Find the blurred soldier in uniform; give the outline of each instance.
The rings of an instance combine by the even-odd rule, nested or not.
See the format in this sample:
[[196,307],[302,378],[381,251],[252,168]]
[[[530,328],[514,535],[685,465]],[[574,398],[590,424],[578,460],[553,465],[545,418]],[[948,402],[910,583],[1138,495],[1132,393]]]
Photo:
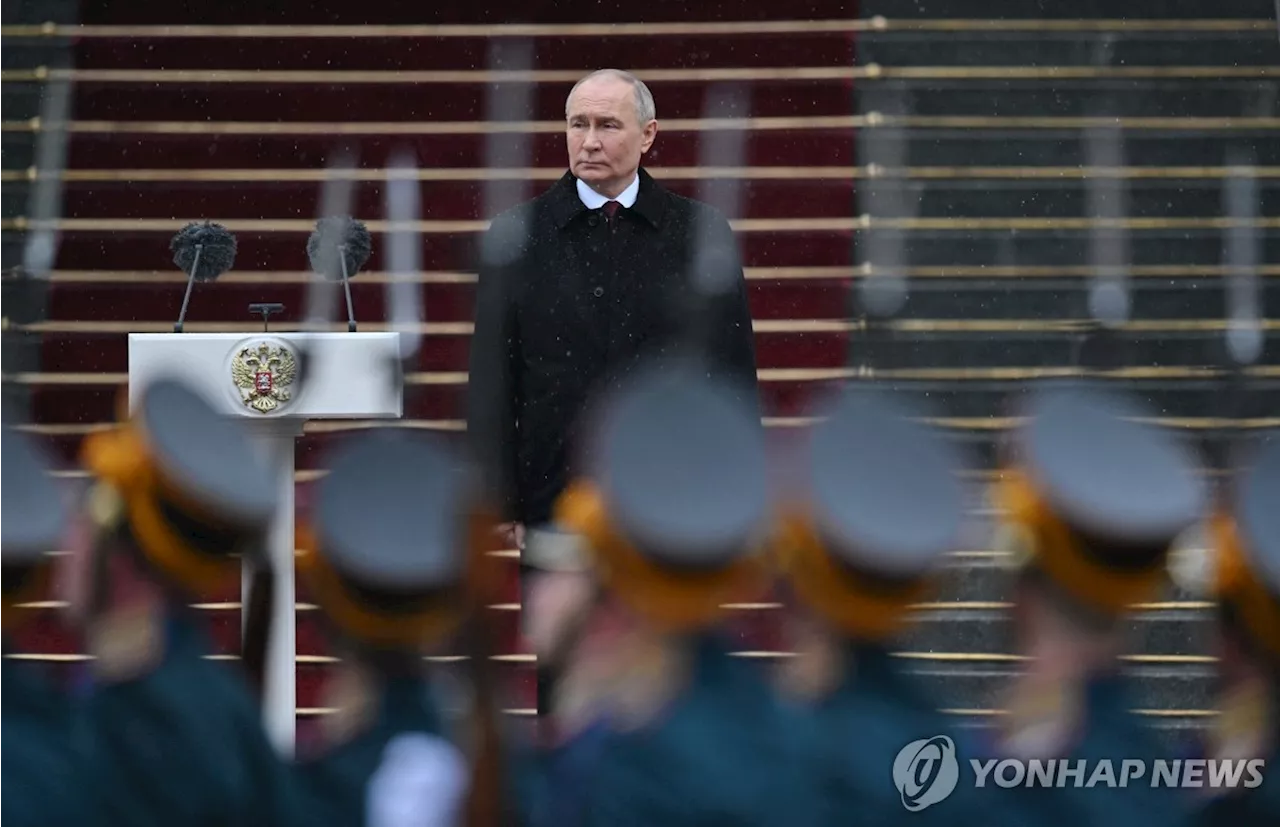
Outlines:
[[91,745],[79,706],[68,688],[36,664],[9,658],[16,651],[11,637],[24,614],[17,604],[43,597],[48,590],[52,558],[47,555],[65,540],[67,508],[63,493],[52,479],[46,455],[27,435],[4,428],[3,493],[3,647],[3,822],[7,825],[54,826],[94,824],[98,813],[89,795]]
[[94,477],[81,534],[63,573],[73,618],[83,626],[91,662],[92,687],[86,704],[98,750],[93,787],[104,822],[116,825],[227,824],[268,825],[287,823],[293,808],[288,772],[266,737],[258,709],[244,679],[208,658],[212,648],[190,603],[217,597],[238,583],[242,559],[262,554],[262,539],[278,502],[273,486],[240,426],[219,414],[199,395],[178,381],[163,380],[144,388],[134,414],[113,430],[90,435],[81,456]]
[[[889,644],[908,622],[910,605],[925,600],[942,555],[957,546],[967,506],[959,475],[962,459],[937,435],[911,419],[923,413],[882,391],[860,390],[841,394],[815,429],[803,455],[798,483],[788,494],[778,546],[779,562],[792,603],[788,625],[796,655],[781,671],[783,694],[798,706],[806,747],[805,762],[820,825],[873,824],[997,824],[997,815],[990,802],[980,811],[972,784],[960,782],[958,771],[972,754],[929,693],[891,658]],[[895,765],[899,752],[914,742],[935,776],[921,771],[916,761]]]
[[597,410],[583,472],[558,503],[559,524],[580,534],[589,550],[591,594],[572,629],[564,631],[562,675],[552,699],[549,736],[531,803],[531,824],[561,827],[596,825],[807,825],[790,731],[766,681],[749,662],[731,656],[728,644],[714,629],[724,603],[753,598],[761,587],[770,513],[763,439],[755,412],[735,399],[735,392],[695,370],[667,372],[647,372]]
[[[1165,756],[1148,727],[1132,712],[1137,701],[1118,659],[1125,641],[1121,622],[1129,606],[1154,597],[1164,581],[1166,556],[1173,541],[1202,515],[1205,495],[1192,455],[1167,432],[1138,420],[1154,416],[1134,401],[1086,383],[1041,389],[1031,395],[1025,424],[1014,433],[1007,464],[992,493],[1006,520],[1002,545],[1014,551],[1021,565],[1015,589],[1014,616],[1021,653],[1028,658],[1025,672],[1013,681],[998,748],[1008,758],[1085,760],[1089,773],[1105,758],[1118,768],[1123,759],[1152,761]],[[1178,789],[1154,788],[1148,783],[1087,785],[1088,778],[1060,787],[1022,786],[1002,791],[1036,823],[1074,825],[1184,824],[1191,817],[1187,797]]]
[[1210,727],[1206,758],[1213,760],[1265,760],[1260,780],[1245,775],[1229,789],[1205,790],[1212,795],[1200,822],[1207,825],[1280,824],[1280,680],[1280,435],[1272,435],[1237,483],[1234,502],[1212,519],[1213,544],[1216,552],[1216,588],[1220,605],[1221,633],[1218,644],[1220,680],[1218,717]]
[[[473,612],[482,559],[468,552],[471,539],[469,487],[463,468],[443,444],[384,431],[353,439],[334,456],[329,475],[320,483],[312,524],[302,530],[300,569],[306,588],[318,604],[343,660],[331,678],[329,703],[337,709],[325,719],[327,745],[299,762],[298,771],[315,820],[347,825],[455,825],[477,823],[465,802],[469,790],[497,798],[505,792],[480,775],[485,769],[479,751],[492,747],[483,734],[484,723],[470,731],[451,731],[436,685],[428,677],[424,657],[457,640]],[[492,715],[496,710],[479,708],[478,715]],[[476,760],[474,773],[467,752]]]

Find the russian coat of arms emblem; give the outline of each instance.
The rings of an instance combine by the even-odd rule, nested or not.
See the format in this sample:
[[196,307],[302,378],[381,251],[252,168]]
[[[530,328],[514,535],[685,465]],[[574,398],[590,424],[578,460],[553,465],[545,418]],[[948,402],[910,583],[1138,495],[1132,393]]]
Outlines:
[[273,413],[291,400],[297,372],[297,360],[295,354],[282,345],[275,346],[267,341],[243,346],[235,355],[231,363],[232,377],[244,405],[264,414]]

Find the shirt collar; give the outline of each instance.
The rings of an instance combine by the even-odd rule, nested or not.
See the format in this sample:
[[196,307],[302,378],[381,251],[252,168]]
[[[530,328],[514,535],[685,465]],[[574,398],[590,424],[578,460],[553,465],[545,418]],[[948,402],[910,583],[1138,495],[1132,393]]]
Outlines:
[[[546,194],[552,219],[558,229],[565,229],[577,216],[589,211],[577,191],[577,180],[571,172],[567,171]],[[661,228],[665,211],[668,193],[641,167],[638,173],[637,194],[632,210],[647,221],[656,229]]]
[[633,207],[638,196],[640,185],[640,179],[638,171],[632,182],[615,198],[611,199],[597,192],[580,179],[575,179],[578,197],[586,208],[594,210],[602,208],[608,201],[613,200],[618,202],[622,207],[629,208]]

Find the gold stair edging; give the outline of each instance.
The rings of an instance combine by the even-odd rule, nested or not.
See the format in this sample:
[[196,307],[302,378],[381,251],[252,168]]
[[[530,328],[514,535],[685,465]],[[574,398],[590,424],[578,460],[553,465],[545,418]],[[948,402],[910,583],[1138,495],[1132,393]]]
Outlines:
[[[1280,128],[1280,117],[1266,116],[1216,117],[1177,116],[1125,117],[1079,116],[896,116],[875,112],[860,115],[794,116],[706,119],[663,119],[664,132],[816,130],[838,130],[887,127],[907,129],[1084,130],[1094,128],[1176,131],[1218,130],[1272,130]],[[64,130],[77,134],[117,134],[281,136],[395,135],[465,135],[562,133],[563,121],[420,121],[360,122],[134,121],[79,120],[45,125],[39,118],[0,122],[0,131],[37,132],[46,128]]]
[[[1239,167],[1227,166],[1112,167],[1060,166],[920,166],[895,168],[872,164],[864,166],[849,166],[645,167],[658,180],[718,180],[777,181],[852,179],[924,179],[931,180],[1012,179],[1083,180],[1092,178],[1151,179],[1219,179],[1233,177],[1280,178],[1280,166]],[[403,180],[407,176],[398,170],[378,168],[331,169],[77,169],[49,171],[32,168],[25,170],[6,170],[0,173],[0,181],[8,183],[57,180],[67,183],[130,183],[145,182],[186,183],[218,182],[231,183],[322,183],[331,179],[381,183],[390,179]],[[424,182],[555,181],[565,174],[561,167],[416,168],[408,178]]]
[[[739,82],[809,82],[859,80],[1072,80],[1115,79],[1263,79],[1280,77],[1280,67],[1255,65],[1109,66],[1074,65],[1058,66],[883,66],[875,63],[865,65],[752,67],[660,68],[631,70],[649,84]],[[42,66],[34,69],[0,70],[0,81],[7,83],[32,82],[61,82],[87,84],[292,85],[427,85],[458,84],[488,85],[504,83],[557,84],[572,85],[590,69],[493,70],[489,69],[440,70],[230,69],[113,69],[51,68]]]
[[[1100,275],[1125,275],[1132,278],[1215,278],[1238,274],[1239,269],[1223,265],[1136,265],[1123,270],[1087,265],[1048,266],[1020,266],[984,265],[893,268],[873,267],[869,263],[857,266],[802,266],[744,267],[744,276],[749,281],[844,280],[894,275],[918,279],[1086,278]],[[53,284],[185,284],[187,277],[177,270],[117,271],[53,270],[46,276]],[[427,285],[474,284],[477,280],[476,272],[426,271],[411,273],[392,273],[377,271],[361,271],[357,284],[384,284],[407,281]],[[237,284],[306,285],[315,278],[310,271],[232,271],[218,278],[218,284]],[[1248,272],[1264,278],[1280,277],[1280,264],[1262,264]]]
[[1103,18],[1071,19],[891,19],[878,15],[867,18],[800,20],[650,22],[556,24],[264,25],[69,25],[52,23],[0,26],[0,35],[7,37],[118,38],[274,38],[495,38],[711,35],[828,34],[930,31],[955,32],[1115,32],[1138,31],[1165,32],[1274,32],[1274,19],[1127,19]]
[[[885,323],[886,328],[902,332],[931,333],[1073,333],[1091,330],[1095,323],[1086,319],[1041,320],[1037,319],[988,319],[984,320],[894,319]],[[128,334],[171,331],[172,323],[160,321],[43,320],[34,322],[10,324],[12,330],[38,333]],[[859,319],[755,319],[752,328],[758,334],[837,333],[860,331],[866,326]],[[1129,320],[1115,327],[1119,330],[1133,332],[1180,333],[1225,331],[1232,323],[1225,319],[1156,319],[1152,320]],[[389,331],[414,332],[430,336],[470,336],[473,331],[473,322],[422,322],[399,324],[384,321],[360,323],[367,331]],[[241,332],[249,334],[261,331],[261,323],[249,321],[189,322],[186,328],[193,332]],[[318,326],[301,326],[295,322],[278,324],[273,330],[278,333],[297,332],[304,330],[338,330],[344,324],[333,322]],[[1261,319],[1258,326],[1265,332],[1280,330],[1280,319]]]
[[[1230,371],[1220,367],[1164,366],[1135,366],[1098,371],[1076,367],[976,368],[936,368],[868,369],[844,367],[836,368],[763,368],[756,371],[759,382],[821,383],[843,380],[876,378],[909,381],[1021,382],[1050,379],[1096,377],[1111,380],[1198,380],[1224,378]],[[127,374],[119,372],[27,372],[4,375],[3,381],[21,385],[96,385],[119,386],[127,383]],[[469,381],[466,371],[418,371],[405,374],[406,384],[429,386],[464,386]],[[1280,378],[1280,365],[1252,365],[1243,368],[1243,374],[1255,378]],[[87,427],[77,424],[66,427]]]
[[[977,217],[965,218],[931,217],[919,218],[863,216],[737,219],[729,220],[733,230],[740,233],[817,232],[845,232],[879,230],[963,232],[982,231],[1078,231],[1119,228],[1133,231],[1164,230],[1217,230],[1239,228],[1280,229],[1280,217],[1241,219],[1226,217],[1128,217],[1117,219],[1097,217]],[[33,220],[19,216],[0,220],[0,229],[16,231],[98,232],[133,233],[173,232],[185,225],[200,220],[216,221],[230,231],[260,234],[311,233],[316,221],[308,219],[266,219],[64,218],[48,220]],[[371,233],[386,233],[396,231],[429,234],[474,233],[486,231],[490,222],[485,220],[424,220],[409,222],[371,221],[364,222]]]

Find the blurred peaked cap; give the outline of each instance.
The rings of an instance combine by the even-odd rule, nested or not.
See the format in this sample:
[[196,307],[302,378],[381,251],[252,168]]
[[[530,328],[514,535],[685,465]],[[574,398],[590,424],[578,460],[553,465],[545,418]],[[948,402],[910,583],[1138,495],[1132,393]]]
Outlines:
[[1207,494],[1197,474],[1194,456],[1161,426],[1136,421],[1156,415],[1136,400],[1086,383],[1070,383],[1041,389],[1032,395],[1021,437],[1022,458],[1034,483],[1056,515],[1073,529],[1090,538],[1122,548],[1152,547],[1168,543],[1202,516]]
[[686,366],[669,366],[638,375],[611,403],[602,419],[597,437],[598,478],[610,519],[617,530],[640,554],[667,568],[704,570],[719,568],[736,561],[767,521],[769,500],[763,431],[752,409],[741,400],[737,388]]
[[255,452],[245,425],[231,417],[217,412],[205,398],[178,380],[164,379],[150,384],[141,395],[138,408],[152,460],[170,483],[223,519],[244,527],[266,527],[275,512],[279,498],[273,480],[264,463]]
[[459,457],[437,438],[380,429],[349,439],[332,457],[329,473],[319,484],[313,522],[319,552],[345,578],[362,587],[377,590],[428,593],[454,585],[465,577],[467,549],[466,514],[472,483]]
[[0,531],[2,535],[3,559],[6,564],[33,562],[46,552],[56,549],[66,529],[68,510],[63,491],[51,475],[52,465],[46,452],[30,435],[5,427],[3,435],[3,504]]
[[1253,465],[1244,474],[1238,490],[1237,521],[1248,561],[1257,579],[1271,594],[1280,596],[1280,432],[1269,435],[1261,444]]
[[807,454],[807,486],[816,527],[831,556],[857,569],[891,578],[915,577],[925,572],[939,556],[951,550],[959,538],[966,511],[965,489],[957,474],[964,465],[958,450],[933,429],[919,421],[926,412],[883,390],[844,390],[829,403],[828,416],[815,426]]

